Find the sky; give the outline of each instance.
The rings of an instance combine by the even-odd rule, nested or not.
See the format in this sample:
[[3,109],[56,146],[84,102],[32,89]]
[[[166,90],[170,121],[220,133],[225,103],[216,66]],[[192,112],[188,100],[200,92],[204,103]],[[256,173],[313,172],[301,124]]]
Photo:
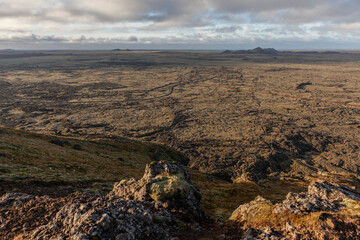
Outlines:
[[281,50],[302,49],[360,49],[360,0],[354,0],[5,0],[0,0],[0,49],[39,50],[61,49],[98,50],[108,50],[116,48],[125,49],[176,49],[199,50],[251,49],[258,46],[266,48],[271,47]]

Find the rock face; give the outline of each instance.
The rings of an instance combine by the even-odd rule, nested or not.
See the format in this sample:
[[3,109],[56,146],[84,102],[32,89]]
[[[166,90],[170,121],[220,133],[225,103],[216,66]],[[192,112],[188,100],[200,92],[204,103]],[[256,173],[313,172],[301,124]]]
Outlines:
[[204,217],[205,215],[201,206],[201,195],[200,190],[191,183],[190,173],[180,166],[165,161],[161,162],[153,162],[149,165],[146,166],[144,176],[139,180],[131,179],[127,181],[126,180],[116,183],[110,195],[119,196],[126,199],[144,201],[155,202],[155,206],[163,206],[169,209],[178,210],[196,217]]
[[289,193],[284,201],[278,204],[273,204],[269,201],[259,196],[253,201],[247,204],[242,205],[234,211],[229,220],[241,222],[248,228],[254,228],[250,235],[256,239],[263,239],[262,236],[273,237],[272,239],[282,239],[286,238],[291,239],[360,239],[360,193],[347,187],[322,181],[317,181],[310,184],[307,193]]

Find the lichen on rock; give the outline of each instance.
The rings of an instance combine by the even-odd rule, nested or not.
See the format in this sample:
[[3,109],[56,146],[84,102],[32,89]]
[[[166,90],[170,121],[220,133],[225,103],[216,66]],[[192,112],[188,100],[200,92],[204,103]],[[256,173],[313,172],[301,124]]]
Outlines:
[[165,161],[153,162],[146,166],[144,176],[137,181],[135,179],[125,180],[115,184],[113,189],[109,195],[119,196],[125,199],[144,201],[155,202],[157,207],[160,205],[173,210],[181,210],[181,212],[189,214],[196,217],[203,217],[205,214],[201,206],[201,193],[199,189],[192,184],[190,177],[190,173],[182,167]]
[[[146,167],[144,177],[137,181],[135,179],[123,180],[115,184],[113,189],[109,194],[102,196],[85,193],[76,193],[63,198],[55,199],[46,196],[38,197],[25,194],[7,194],[0,197],[0,229],[11,229],[7,239],[42,239],[70,239],[74,240],[119,239],[133,240],[138,239],[168,239],[176,233],[176,213],[186,214],[193,220],[206,216],[201,207],[201,192],[191,183],[190,173],[180,166],[166,162],[154,162]],[[25,216],[30,219],[42,219],[30,225],[31,227],[19,235],[20,228],[16,222],[11,224],[17,228],[11,227],[10,223],[4,218],[13,218],[18,215]]]
[[273,205],[271,201],[267,200],[260,196],[258,196],[255,200],[249,203],[239,206],[233,213],[229,220],[236,221],[267,221],[272,212],[272,209]]
[[155,178],[159,180],[158,181],[151,184],[149,194],[152,199],[157,202],[165,202],[174,198],[180,200],[178,201],[186,200],[188,196],[190,191],[190,187],[189,183],[185,180],[184,181],[184,176],[180,174],[173,174],[175,175],[170,175],[168,176],[164,175],[160,175]]
[[263,228],[271,227],[276,230],[276,235],[274,232],[274,239],[292,238],[297,239],[359,239],[360,233],[360,193],[345,186],[334,184],[319,180],[311,183],[308,188],[308,192],[304,193],[289,193],[283,202],[275,204],[261,197],[257,197],[254,201],[240,206],[235,210],[230,218],[230,221],[241,222],[244,226],[257,229],[257,234],[264,234]]

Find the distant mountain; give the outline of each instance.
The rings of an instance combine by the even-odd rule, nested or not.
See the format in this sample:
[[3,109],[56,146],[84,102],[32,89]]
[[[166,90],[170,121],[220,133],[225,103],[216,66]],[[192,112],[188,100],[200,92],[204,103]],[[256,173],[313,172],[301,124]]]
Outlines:
[[5,53],[13,53],[16,51],[13,49],[3,49],[1,50],[0,51],[0,52]]
[[342,52],[334,51],[277,51],[276,49],[272,48],[264,48],[259,47],[249,50],[237,50],[233,51],[229,50],[226,50],[222,53],[227,54],[271,54],[274,55],[282,53],[280,54],[339,54]]
[[258,47],[252,50],[249,50],[250,53],[263,54],[276,54],[279,52],[273,48],[266,48],[264,49],[260,47]]
[[222,53],[228,54],[230,53],[233,54],[277,54],[280,52],[273,48],[266,48],[264,49],[260,47],[258,47],[251,50],[241,50],[233,51],[227,50]]

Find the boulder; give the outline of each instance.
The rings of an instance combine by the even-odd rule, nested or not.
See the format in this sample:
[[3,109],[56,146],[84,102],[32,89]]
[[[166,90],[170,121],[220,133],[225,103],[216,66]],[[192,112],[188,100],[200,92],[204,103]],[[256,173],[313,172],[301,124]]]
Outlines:
[[196,217],[203,217],[205,214],[201,206],[201,193],[199,189],[192,184],[190,177],[190,173],[182,167],[175,164],[172,164],[166,161],[162,161],[160,162],[153,162],[146,166],[145,172],[143,177],[137,181],[135,179],[123,180],[115,184],[113,189],[110,194],[111,195],[118,196],[130,200],[134,200],[154,202],[158,206],[164,206],[169,209],[178,210]]
[[[240,206],[235,210],[230,218],[231,221],[237,222],[241,222],[244,227],[257,229],[258,235],[254,236],[257,239],[261,239],[260,234],[264,235],[264,228],[270,228],[274,229],[273,237],[282,239],[286,238],[291,239],[359,239],[360,233],[360,192],[338,184],[318,180],[311,183],[308,188],[308,192],[304,193],[289,193],[283,202],[275,204],[261,197],[257,197],[254,201]],[[267,237],[273,236],[268,230]]]

